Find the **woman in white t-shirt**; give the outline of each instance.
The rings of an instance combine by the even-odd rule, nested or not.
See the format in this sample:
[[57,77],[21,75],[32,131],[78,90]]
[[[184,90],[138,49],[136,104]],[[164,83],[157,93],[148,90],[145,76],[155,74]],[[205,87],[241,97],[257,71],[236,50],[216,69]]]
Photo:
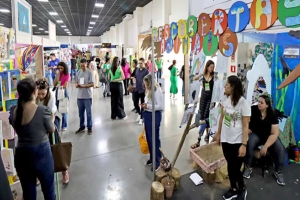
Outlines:
[[230,200],[237,197],[237,200],[245,200],[247,195],[242,172],[241,173],[241,168],[244,161],[244,157],[246,154],[246,149],[247,145],[249,124],[251,113],[251,109],[250,105],[247,101],[243,96],[243,89],[242,84],[240,80],[237,76],[229,76],[226,83],[225,88],[225,96],[221,103],[221,117],[220,117],[218,130],[214,137],[214,141],[221,142],[224,156],[227,162],[228,166],[228,171],[231,187],[222,197],[226,200]]

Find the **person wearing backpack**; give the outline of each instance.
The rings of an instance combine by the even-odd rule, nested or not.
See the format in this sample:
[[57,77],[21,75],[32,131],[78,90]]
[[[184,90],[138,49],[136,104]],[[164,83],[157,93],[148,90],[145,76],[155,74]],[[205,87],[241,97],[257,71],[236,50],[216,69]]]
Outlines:
[[184,96],[185,92],[185,81],[184,83],[185,72],[184,71],[185,65],[183,65],[180,72],[180,78],[181,78],[183,82],[182,87],[182,96]]

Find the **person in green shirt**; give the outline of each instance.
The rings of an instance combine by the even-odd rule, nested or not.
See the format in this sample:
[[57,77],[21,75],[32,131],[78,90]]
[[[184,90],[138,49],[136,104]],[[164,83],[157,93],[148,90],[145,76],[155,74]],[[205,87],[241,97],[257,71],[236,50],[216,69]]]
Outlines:
[[108,77],[108,74],[111,68],[111,64],[110,59],[106,59],[105,65],[104,63],[102,70],[103,68],[103,72],[105,72],[107,77]]
[[81,69],[80,65],[81,67],[80,61],[81,63],[81,60],[83,57],[81,52],[78,53],[77,61],[77,65],[78,67],[77,71],[79,71]]
[[162,75],[163,62],[161,58],[160,57],[156,59],[155,62],[156,65],[158,70],[157,73],[157,79],[160,79]]
[[175,96],[178,92],[178,80],[177,82],[178,71],[176,67],[176,60],[173,60],[173,61],[172,65],[167,69],[169,69],[171,74],[170,79],[171,83],[170,90],[170,97],[171,99],[173,94],[173,98],[175,101],[176,97]]
[[126,119],[127,117],[124,110],[123,95],[123,88],[122,83],[125,78],[123,71],[119,65],[119,59],[118,57],[114,57],[111,67],[109,71],[108,78],[110,81],[111,102],[111,119],[114,120],[117,118],[120,119]]

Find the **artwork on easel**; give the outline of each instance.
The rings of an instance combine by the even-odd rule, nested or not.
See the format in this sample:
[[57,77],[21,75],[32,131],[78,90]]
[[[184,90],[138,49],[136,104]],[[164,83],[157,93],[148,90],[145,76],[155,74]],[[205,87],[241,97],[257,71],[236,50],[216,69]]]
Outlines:
[[195,113],[195,112],[197,105],[198,104],[194,104],[192,105],[186,106],[182,120],[180,124],[180,128],[181,127],[186,124],[187,124],[188,121],[191,114]]
[[1,132],[3,137],[3,139],[11,140],[14,139],[14,135],[15,136],[13,127],[10,125],[9,120],[9,116],[10,116],[9,112],[0,112],[0,121],[2,124],[2,128]]
[[218,107],[214,107],[216,108],[211,109],[209,115],[209,121],[211,129],[211,132],[214,132],[218,131],[218,126],[220,115],[220,109],[222,108]]
[[6,58],[7,56],[7,50],[6,37],[6,33],[5,33],[2,31],[0,31],[0,59]]
[[193,81],[191,84],[190,82],[189,88],[189,92],[188,99],[187,103],[189,104],[196,103],[198,102],[199,92],[200,94],[201,82],[198,80]]
[[5,148],[1,150],[1,155],[5,170],[9,176],[10,175],[15,176],[16,174],[16,172],[14,164],[14,154],[13,149],[7,148]]
[[11,185],[10,186],[13,197],[13,200],[23,200],[23,193],[20,181],[18,181],[16,182]]
[[190,71],[190,80],[191,82],[196,75],[200,75],[203,74],[204,67],[205,63],[206,57],[202,49],[198,54],[194,56],[192,67]]
[[5,101],[5,105],[6,111],[9,111],[11,107],[16,106],[18,103],[18,99],[9,99]]

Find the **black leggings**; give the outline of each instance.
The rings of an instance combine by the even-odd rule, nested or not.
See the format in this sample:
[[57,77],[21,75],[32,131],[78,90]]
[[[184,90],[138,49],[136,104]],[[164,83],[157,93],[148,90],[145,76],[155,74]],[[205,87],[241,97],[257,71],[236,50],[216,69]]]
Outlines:
[[200,107],[199,105],[200,113],[200,120],[207,120],[205,119],[209,118],[209,111],[212,97],[212,93],[209,91],[204,91],[204,89],[202,89],[200,101]]
[[[283,168],[285,161],[286,157],[285,153],[285,149],[280,139],[278,137],[277,139],[273,145],[268,148],[268,150],[271,154],[272,155],[275,162],[275,170],[276,172],[280,171],[281,172]],[[252,161],[254,154],[255,149],[262,144],[259,138],[255,133],[251,133],[249,136],[248,142],[247,145],[247,151],[245,160],[245,164],[249,166],[251,166]]]
[[129,80],[131,80],[127,78],[123,80],[124,89],[125,93],[125,95],[129,95],[129,93],[127,89],[128,88]]
[[242,157],[238,157],[239,151],[240,146],[241,148],[241,144],[236,144],[222,143],[223,153],[228,165],[227,167],[231,188],[241,190],[245,188],[245,186],[243,176],[241,170],[242,165],[244,161],[244,158]]
[[140,107],[139,103],[143,104],[145,101],[145,93],[142,93],[134,92],[134,105],[137,112],[141,117],[142,120],[142,115],[141,115],[143,111],[143,108]]

